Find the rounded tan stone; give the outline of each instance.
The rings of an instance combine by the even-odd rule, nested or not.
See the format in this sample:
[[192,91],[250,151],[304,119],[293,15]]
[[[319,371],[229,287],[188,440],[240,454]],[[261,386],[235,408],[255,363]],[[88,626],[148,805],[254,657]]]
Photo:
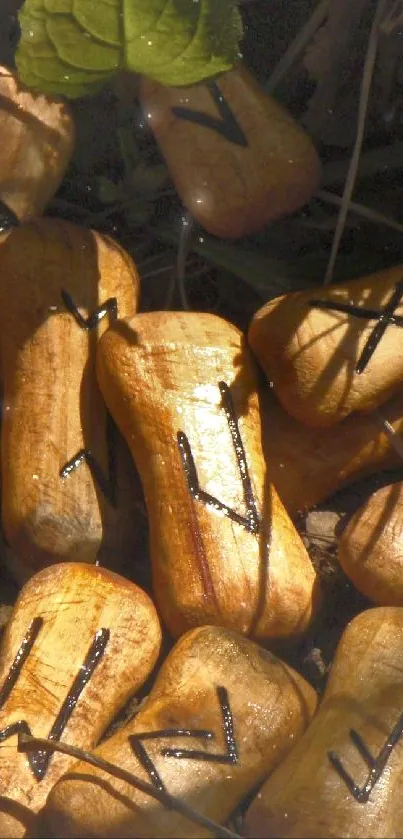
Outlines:
[[320,427],[330,426],[343,419],[353,412],[368,412],[379,406],[400,390],[403,376],[403,364],[401,351],[403,319],[403,266],[395,267],[345,283],[288,294],[271,301],[256,313],[250,325],[248,336],[249,343],[283,406],[291,416],[308,425]]
[[172,635],[177,636],[196,625],[211,623],[232,628],[255,638],[293,638],[305,632],[318,601],[318,582],[308,555],[271,482],[262,451],[260,413],[255,365],[239,329],[224,320],[207,313],[154,312],[141,314],[124,323],[117,323],[102,337],[97,354],[98,379],[107,404],[130,447],[142,481],[148,511],[154,594],[161,614]]
[[[292,515],[322,502],[336,491],[358,479],[381,470],[401,466],[401,456],[394,446],[377,413],[355,413],[330,428],[313,428],[305,425],[292,417],[284,410],[271,390],[265,388],[260,393],[262,408],[261,413],[263,424],[263,447],[272,480],[288,513]],[[396,446],[402,445],[403,423],[403,394],[397,394],[383,405],[381,411],[382,417],[390,426],[391,435],[396,434]]]
[[[180,639],[162,666],[152,691],[135,719],[94,751],[96,755],[162,788],[193,807],[197,812],[221,824],[225,822],[241,799],[284,758],[308,725],[316,706],[316,694],[304,679],[276,657],[234,632],[214,627],[202,627],[190,632]],[[188,838],[211,837],[209,830],[172,811],[134,787],[80,761],[53,789],[47,801],[46,815],[55,835],[62,837],[82,836]]]
[[286,110],[264,91],[243,65],[238,65],[211,82],[181,88],[164,86],[146,78],[142,78],[140,95],[145,115],[154,132],[177,190],[185,206],[208,231],[216,236],[233,238],[248,235],[263,227],[271,220],[293,212],[307,202],[318,185],[321,172],[319,159],[310,138]]
[[[95,376],[95,352],[98,338],[105,330],[115,311],[122,317],[135,314],[139,292],[139,278],[131,258],[110,238],[67,222],[48,218],[34,221],[12,230],[0,250],[0,350],[3,393],[2,454],[2,519],[6,538],[31,571],[50,563],[64,560],[95,561],[105,539],[110,540],[109,529],[124,526],[129,551],[137,531],[135,507],[138,492],[132,496],[123,490],[130,478],[125,470],[119,469],[120,445],[111,440],[112,431]],[[111,456],[116,460],[116,488],[112,486]],[[132,517],[127,515],[127,503],[132,511]]]
[[403,606],[403,483],[399,482],[385,486],[370,496],[351,518],[342,534],[339,547],[339,560],[343,569],[353,582],[357,589],[377,604],[388,606]]
[[71,745],[86,749],[94,748],[115,715],[130,697],[144,682],[154,667],[160,649],[161,631],[157,615],[151,599],[137,586],[116,574],[82,563],[65,563],[47,568],[35,575],[22,590],[9,622],[0,647],[0,731],[1,753],[0,792],[0,835],[6,837],[37,835],[36,815],[45,804],[49,791],[74,761],[71,757],[55,753],[33,752],[29,758],[17,750],[18,731],[29,731],[35,736],[59,740],[64,738]]
[[32,92],[19,81],[16,72],[0,65],[0,137],[1,145],[0,168],[0,200],[4,202],[20,220],[26,220],[40,214],[61,183],[73,151],[75,139],[75,132],[73,118],[68,105],[60,99]]
[[318,712],[300,741],[264,784],[247,813],[244,832],[247,837],[275,837],[279,839],[320,839],[346,837],[380,839],[396,839],[403,834],[402,809],[400,805],[403,776],[402,708],[403,704],[403,671],[401,665],[401,653],[403,641],[403,608],[384,607],[368,610],[355,617],[345,630],[336,653],[323,699]]

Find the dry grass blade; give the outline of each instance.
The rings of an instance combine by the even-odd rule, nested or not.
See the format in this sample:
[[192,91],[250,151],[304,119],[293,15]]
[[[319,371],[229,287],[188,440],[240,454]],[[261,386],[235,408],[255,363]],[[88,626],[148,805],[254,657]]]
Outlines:
[[91,753],[69,745],[60,741],[56,742],[43,738],[34,737],[20,732],[18,736],[18,751],[25,753],[39,750],[63,753],[89,764],[133,786],[157,800],[168,809],[179,813],[191,821],[208,829],[216,836],[225,839],[242,839],[238,834],[216,823],[196,811],[185,802],[160,789],[117,766],[97,757]]
[[395,0],[394,4],[390,11],[382,22],[380,27],[383,32],[387,35],[391,35],[393,31],[402,25],[403,21],[403,4],[402,0]]
[[358,113],[356,138],[343,193],[343,198],[328,264],[325,274],[324,283],[329,284],[332,279],[336,260],[355,183],[364,136],[366,117],[379,37],[379,27],[387,9],[388,0],[378,0],[372,23],[364,66]]
[[194,221],[190,211],[184,210],[181,222],[181,228],[178,241],[176,268],[168,285],[167,293],[165,298],[164,309],[168,310],[172,307],[176,286],[178,286],[182,307],[186,311],[191,309],[187,296],[185,285],[186,262],[191,249],[191,242],[194,226]]
[[186,311],[190,310],[191,308],[187,295],[185,283],[186,267],[187,258],[191,249],[191,241],[194,225],[194,221],[190,213],[186,213],[186,223],[184,223],[179,240],[177,256],[177,277],[178,285],[182,307]]
[[[400,140],[391,144],[368,150],[361,157],[358,172],[358,177],[360,180],[370,178],[381,173],[392,172],[403,168],[403,144]],[[339,184],[344,184],[349,164],[349,160],[337,160],[326,163],[323,170],[322,187],[335,186]]]
[[330,0],[330,6],[326,22],[319,31],[315,41],[304,59],[304,64],[313,78],[318,81],[316,88],[303,119],[306,130],[313,136],[319,136],[324,123],[328,120],[329,112],[334,109],[338,92],[343,83],[343,69],[348,58],[350,50],[354,48],[354,41],[362,19],[371,0],[337,0]]
[[[403,225],[388,217],[360,203],[350,201],[348,205],[347,212],[352,212],[372,222],[377,225],[382,224],[400,233],[403,233]],[[342,207],[343,205],[343,198],[325,190],[318,190],[316,193],[316,197],[328,203]]]
[[330,4],[330,0],[321,0],[307,22],[300,30],[276,66],[265,84],[265,88],[266,92],[271,94],[279,83],[288,72],[294,63],[306,47],[319,28],[324,23]]

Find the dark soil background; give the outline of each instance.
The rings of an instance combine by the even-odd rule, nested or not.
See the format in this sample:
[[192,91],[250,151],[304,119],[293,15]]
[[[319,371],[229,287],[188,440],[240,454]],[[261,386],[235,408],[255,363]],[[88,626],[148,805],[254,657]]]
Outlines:
[[[272,224],[253,237],[234,243],[221,241],[203,233],[195,225],[188,236],[181,222],[184,212],[136,99],[136,79],[122,78],[95,98],[72,102],[77,124],[78,139],[75,153],[62,186],[46,212],[111,233],[133,255],[142,276],[142,310],[183,307],[218,313],[245,330],[253,313],[269,298],[289,290],[323,283],[336,228],[340,204],[357,131],[358,109],[370,28],[377,4],[375,0],[329,0],[325,4],[309,0],[248,0],[241,5],[245,26],[244,59],[261,83],[300,120],[313,137],[324,165],[321,189],[300,213]],[[354,206],[347,215],[333,274],[334,281],[351,278],[400,263],[403,244],[403,213],[400,205],[403,186],[403,8],[391,1],[392,24],[379,41],[353,198]],[[402,477],[402,472],[376,475],[337,494],[319,508],[301,515],[296,522],[324,582],[325,602],[315,627],[298,647],[280,653],[321,691],[334,650],[345,624],[354,614],[370,605],[349,582],[337,565],[337,543],[343,524],[370,492],[384,483]],[[14,0],[0,0],[0,62],[12,65],[18,30]],[[286,57],[290,57],[290,47],[319,7],[327,8],[328,23],[286,68]],[[5,622],[18,590],[2,568],[0,622]],[[146,564],[147,545],[146,512],[139,554]]]

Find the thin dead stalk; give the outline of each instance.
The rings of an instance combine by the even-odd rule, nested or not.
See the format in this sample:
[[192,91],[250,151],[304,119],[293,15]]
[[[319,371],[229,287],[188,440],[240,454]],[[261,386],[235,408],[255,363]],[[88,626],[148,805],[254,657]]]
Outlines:
[[242,839],[238,834],[216,823],[194,809],[184,801],[171,795],[166,791],[158,788],[127,771],[91,753],[59,741],[57,742],[43,738],[39,738],[20,732],[18,736],[18,751],[25,753],[39,750],[62,753],[89,764],[129,784],[144,793],[149,795],[168,809],[176,812],[193,822],[207,828],[216,836],[225,839]]

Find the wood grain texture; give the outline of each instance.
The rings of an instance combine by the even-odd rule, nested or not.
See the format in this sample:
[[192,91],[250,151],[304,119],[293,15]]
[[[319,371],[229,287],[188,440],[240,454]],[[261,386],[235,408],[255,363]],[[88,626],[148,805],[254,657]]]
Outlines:
[[393,606],[403,606],[403,484],[398,482],[381,488],[370,496],[351,518],[341,537],[338,556],[343,569],[360,591],[378,605]]
[[[47,737],[78,674],[96,634],[103,630],[109,630],[109,638],[89,680],[83,689],[62,732],[68,742],[84,748],[93,748],[117,712],[146,679],[155,664],[159,650],[161,635],[158,618],[150,598],[134,584],[115,574],[86,564],[65,563],[43,570],[30,580],[20,594],[0,648],[0,673],[1,697],[12,664],[33,620],[40,618],[43,622],[31,650],[7,699],[0,704],[0,730],[25,719],[33,734]],[[53,754],[42,780],[37,780],[28,763],[27,756],[18,752],[16,735],[5,738],[1,735],[0,808],[0,836],[15,837],[35,833],[35,814],[44,806],[49,790],[74,761],[65,755]]]
[[368,802],[357,801],[329,760],[328,751],[334,751],[358,786],[362,787],[368,775],[369,769],[350,735],[351,728],[357,731],[375,760],[402,714],[403,700],[403,670],[401,664],[401,653],[403,641],[403,609],[385,607],[366,611],[354,618],[343,634],[331,670],[328,684],[318,712],[296,747],[267,781],[252,804],[246,818],[245,835],[249,837],[272,837],[302,839],[309,836],[313,839],[347,836],[356,838],[394,839],[403,835],[403,818],[400,803],[403,778],[403,744],[401,738],[391,752],[385,768],[370,794]]
[[[119,504],[122,500],[118,485],[115,512],[85,462],[63,480],[59,471],[82,449],[90,450],[105,477],[109,477],[106,410],[95,377],[95,351],[97,340],[108,325],[108,316],[102,318],[93,330],[82,329],[63,301],[61,291],[67,291],[83,317],[90,315],[109,298],[116,297],[119,316],[131,315],[136,311],[139,289],[139,279],[131,259],[117,244],[107,237],[63,221],[47,219],[32,222],[12,231],[0,250],[0,334],[1,377],[4,393],[2,438],[3,525],[7,540],[32,571],[46,564],[67,559],[94,562],[109,528],[119,527]],[[133,545],[136,516],[129,517],[121,504],[127,527],[128,551]],[[127,491],[124,498],[131,503]]]
[[[288,294],[271,301],[256,313],[249,327],[248,341],[284,408],[300,422],[316,427],[330,426],[356,411],[369,411],[382,404],[400,389],[403,372],[401,346],[403,336],[402,327],[388,322],[386,329],[363,372],[359,373],[355,369],[366,343],[377,324],[377,320],[358,317],[348,313],[311,307],[310,301],[317,300],[350,305],[380,313],[391,299],[397,285],[403,279],[403,267],[399,265],[390,269],[345,283]],[[400,301],[394,311],[398,317],[402,317],[403,305]]]
[[1,144],[0,167],[0,199],[6,203],[21,220],[31,218],[42,213],[43,209],[60,185],[74,148],[75,134],[73,118],[69,108],[63,100],[34,93],[20,83],[15,72],[0,65],[0,134]]
[[296,210],[309,200],[320,180],[320,163],[310,138],[283,107],[265,93],[246,69],[240,64],[215,80],[219,93],[229,107],[241,132],[246,139],[246,145],[232,142],[212,127],[193,123],[173,113],[172,108],[184,108],[222,122],[217,106],[207,84],[200,84],[183,88],[166,87],[146,78],[142,78],[140,96],[145,115],[154,132],[177,190],[184,204],[196,219],[211,233],[217,236],[233,238],[248,235],[264,226],[269,221]]
[[[164,729],[206,729],[215,735],[209,740],[198,737],[161,737],[141,741],[167,790],[189,803],[198,811],[223,824],[245,794],[281,761],[308,725],[316,706],[316,693],[298,674],[273,655],[235,633],[221,628],[203,627],[189,632],[176,645],[164,663],[147,701],[135,719],[96,750],[96,754],[149,781],[149,776],[131,748],[128,736]],[[170,813],[160,804],[127,784],[82,763],[76,763],[70,773],[54,787],[48,799],[46,814],[56,835],[63,837],[83,836],[132,837],[209,837],[210,832],[175,813]],[[237,761],[224,764],[189,757],[180,759],[161,754],[163,747],[204,751],[206,755],[226,753],[226,738],[217,695],[217,686],[225,687],[232,716]]]
[[[332,495],[336,491],[358,479],[381,470],[401,466],[401,457],[392,445],[381,425],[378,417],[373,413],[357,413],[329,428],[316,428],[308,427],[292,417],[285,411],[271,389],[264,387],[260,394],[262,408],[263,446],[273,482],[287,511],[291,515],[314,506]],[[382,406],[381,413],[399,437],[403,434],[403,394],[398,394]]]
[[[117,323],[102,337],[97,354],[97,369],[100,386],[110,410],[129,445],[140,474],[148,510],[154,593],[161,615],[174,637],[197,625],[211,623],[232,628],[257,638],[292,637],[300,635],[307,627],[317,603],[317,581],[309,557],[274,488],[263,458],[256,369],[241,332],[233,325],[211,314],[154,312],[138,315],[130,321]],[[247,466],[258,521],[255,532],[246,526],[247,508],[242,478],[218,383],[225,382],[230,395]],[[207,504],[190,491],[178,444],[178,432],[187,436],[200,489],[216,498],[219,504]],[[220,503],[242,518],[242,522],[226,514]]]

